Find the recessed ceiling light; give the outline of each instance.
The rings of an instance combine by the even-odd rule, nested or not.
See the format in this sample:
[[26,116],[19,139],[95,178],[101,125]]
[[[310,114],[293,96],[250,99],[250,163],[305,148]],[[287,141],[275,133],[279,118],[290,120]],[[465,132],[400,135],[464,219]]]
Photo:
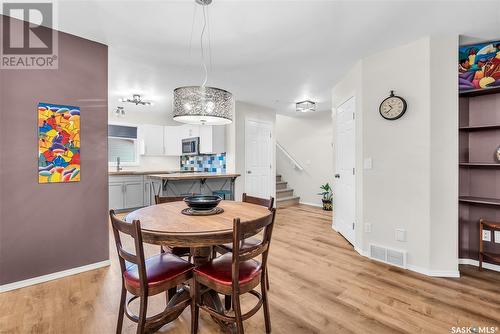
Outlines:
[[306,101],[297,102],[296,105],[296,111],[301,112],[312,112],[316,111],[316,103],[312,101],[308,100],[304,100]]

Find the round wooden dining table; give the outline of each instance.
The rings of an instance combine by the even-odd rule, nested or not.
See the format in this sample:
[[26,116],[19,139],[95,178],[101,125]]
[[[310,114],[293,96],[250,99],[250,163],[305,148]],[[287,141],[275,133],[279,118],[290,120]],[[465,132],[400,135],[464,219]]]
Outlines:
[[[142,232],[143,242],[153,244],[174,247],[190,247],[194,265],[202,265],[210,260],[212,246],[232,242],[233,228],[233,218],[240,218],[242,222],[252,220],[272,215],[266,207],[243,202],[227,201],[221,201],[218,206],[225,211],[219,214],[204,216],[192,216],[186,215],[180,212],[188,206],[182,201],[144,207],[129,213],[124,220],[128,221],[139,220]],[[204,304],[220,312],[224,312],[224,308],[218,295],[215,291],[210,290],[204,294],[202,299]],[[174,305],[189,297],[189,292],[184,288],[180,288],[174,296],[170,299],[169,304]],[[225,332],[233,332],[235,327],[217,321]],[[166,319],[165,323],[172,321],[180,315],[181,311],[173,317]]]

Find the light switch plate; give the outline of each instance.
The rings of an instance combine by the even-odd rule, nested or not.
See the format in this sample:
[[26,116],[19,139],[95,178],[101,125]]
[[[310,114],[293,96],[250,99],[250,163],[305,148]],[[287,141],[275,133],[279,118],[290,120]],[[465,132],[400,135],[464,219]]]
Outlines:
[[494,234],[494,239],[495,243],[499,243],[500,245],[500,231],[495,231]]
[[395,237],[396,241],[406,242],[406,230],[402,229],[396,229],[395,232]]
[[365,170],[372,169],[372,158],[365,158],[364,161],[364,168]]
[[371,233],[371,227],[372,229],[371,223],[365,223],[365,233]]
[[487,230],[483,230],[482,240],[485,241],[490,242],[491,240],[491,231]]

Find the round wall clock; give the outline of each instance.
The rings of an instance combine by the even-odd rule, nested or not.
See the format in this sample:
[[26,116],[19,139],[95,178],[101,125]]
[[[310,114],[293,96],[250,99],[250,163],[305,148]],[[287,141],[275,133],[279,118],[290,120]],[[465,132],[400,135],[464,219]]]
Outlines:
[[401,97],[394,95],[394,91],[391,91],[390,96],[383,100],[379,107],[379,112],[381,116],[385,119],[390,120],[395,120],[403,116],[407,108],[407,104],[405,100]]

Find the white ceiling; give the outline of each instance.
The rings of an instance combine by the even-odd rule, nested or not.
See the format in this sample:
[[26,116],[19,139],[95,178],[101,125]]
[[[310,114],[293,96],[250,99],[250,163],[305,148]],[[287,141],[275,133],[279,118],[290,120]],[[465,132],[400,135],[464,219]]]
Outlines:
[[[358,59],[381,50],[408,42],[424,36],[442,34],[459,34],[486,39],[500,38],[500,1],[304,1],[231,1],[213,0],[213,4],[208,7],[212,56],[212,69],[207,84],[231,91],[236,99],[276,109],[279,113],[294,113],[294,102],[309,98],[319,103],[319,110],[330,110],[330,91],[333,86]],[[107,44],[109,48],[109,72],[110,108],[119,105],[117,98],[137,92],[156,102],[150,112],[171,112],[172,91],[176,86],[201,84],[202,74],[200,63],[200,35],[202,19],[201,7],[194,4],[194,0],[175,1],[63,1],[58,4],[58,25],[60,30]],[[194,15],[195,21],[191,52],[189,47]]]

